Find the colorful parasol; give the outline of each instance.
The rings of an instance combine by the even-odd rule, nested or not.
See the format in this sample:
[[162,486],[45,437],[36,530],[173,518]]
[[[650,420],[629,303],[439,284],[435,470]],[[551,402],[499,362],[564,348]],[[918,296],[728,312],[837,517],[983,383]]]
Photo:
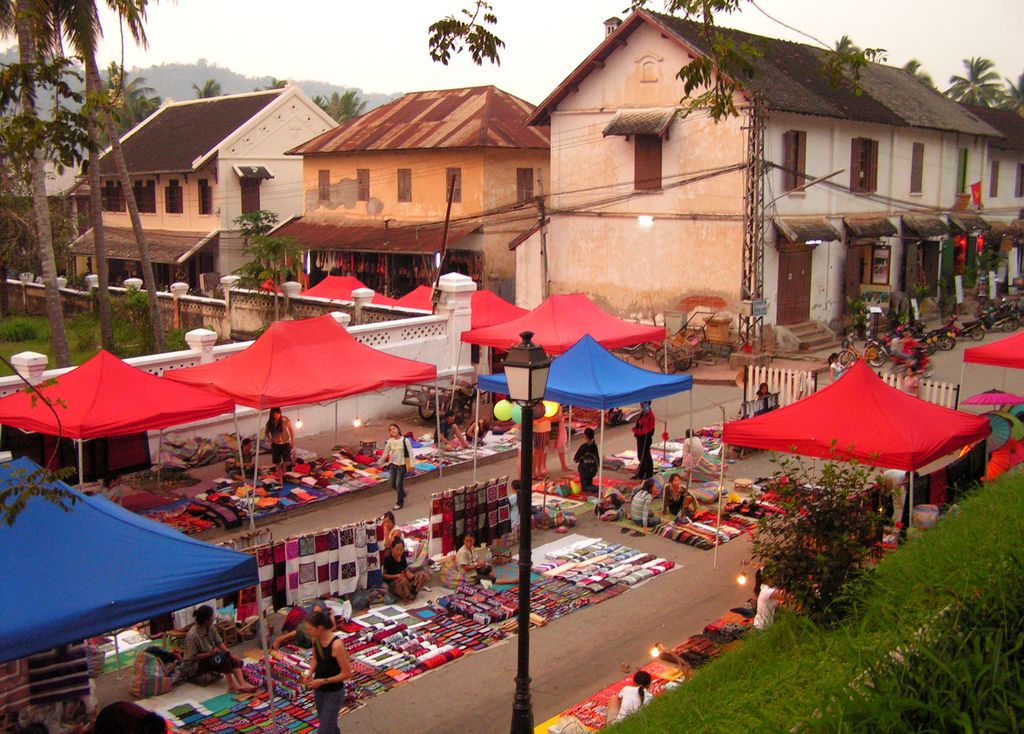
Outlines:
[[1012,429],[1012,425],[1009,419],[1004,416],[994,412],[991,412],[984,415],[990,421],[990,433],[987,439],[989,453],[999,450],[1008,443],[1011,437]]
[[994,389],[990,389],[969,398],[963,401],[962,405],[990,405],[1001,406],[1005,405],[1010,406],[1024,405],[1024,397],[1008,393]]
[[1015,415],[1010,410],[1005,410],[997,412],[1005,417],[1010,421],[1011,427],[1011,437],[1015,442],[1024,439],[1024,423],[1019,416]]

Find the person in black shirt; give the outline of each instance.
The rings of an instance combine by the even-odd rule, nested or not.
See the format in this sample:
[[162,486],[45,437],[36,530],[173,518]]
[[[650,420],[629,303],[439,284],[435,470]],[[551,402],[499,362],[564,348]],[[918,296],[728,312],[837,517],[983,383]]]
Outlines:
[[421,589],[426,588],[426,583],[429,579],[429,573],[423,570],[417,571],[410,570],[405,555],[404,541],[400,538],[395,538],[391,545],[382,565],[383,576],[392,594],[403,602],[407,602],[413,600]]
[[594,429],[587,427],[584,432],[585,440],[576,450],[573,461],[577,464],[581,487],[584,492],[595,492],[593,481],[598,472],[600,460],[599,452],[594,438],[595,434]]
[[338,717],[346,697],[344,681],[352,677],[350,662],[343,642],[335,637],[334,627],[323,612],[314,612],[305,621],[306,633],[314,644],[314,665],[304,679],[306,684],[314,693],[314,700],[318,717],[317,734],[339,734]]

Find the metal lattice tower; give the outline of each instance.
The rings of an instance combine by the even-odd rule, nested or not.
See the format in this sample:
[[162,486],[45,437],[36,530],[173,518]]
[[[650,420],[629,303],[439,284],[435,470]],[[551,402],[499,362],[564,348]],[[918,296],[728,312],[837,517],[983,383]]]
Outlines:
[[744,205],[744,234],[742,254],[742,271],[741,298],[751,303],[751,311],[741,317],[739,327],[741,341],[757,348],[763,343],[763,315],[753,315],[753,302],[764,299],[764,235],[765,231],[764,182],[764,146],[765,120],[763,104],[756,98],[748,109],[746,159]]

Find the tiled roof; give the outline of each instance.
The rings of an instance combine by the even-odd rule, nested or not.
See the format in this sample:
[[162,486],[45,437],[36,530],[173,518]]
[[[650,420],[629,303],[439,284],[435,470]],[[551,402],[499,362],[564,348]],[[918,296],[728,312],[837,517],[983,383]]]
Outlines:
[[779,230],[791,243],[804,242],[815,240],[830,242],[841,240],[841,235],[827,219],[819,217],[815,218],[785,218],[778,217],[773,220]]
[[669,109],[620,110],[609,124],[603,129],[603,136],[653,135],[664,136],[677,112],[675,108]]
[[[193,162],[209,152],[282,94],[280,89],[263,92],[235,95],[165,104],[130,133],[121,139],[129,174],[191,171]],[[108,152],[100,160],[101,174],[114,175],[116,170],[112,153]]]
[[[361,252],[430,253],[440,251],[443,238],[443,225],[433,223],[419,226],[394,226],[346,224],[313,221],[303,218],[297,218],[282,225],[273,232],[275,236],[292,236],[303,249],[318,250],[337,250]],[[479,224],[457,224],[450,227],[448,233],[448,247],[455,249],[458,241],[479,228]]]
[[1001,133],[1003,137],[992,141],[992,148],[1011,151],[1024,151],[1024,116],[1009,110],[988,108],[964,105],[965,109],[981,119]]
[[979,215],[971,212],[963,211],[959,211],[948,214],[949,221],[963,232],[968,233],[987,230],[990,226],[988,222]]
[[[730,29],[719,28],[731,41],[748,44],[762,53],[753,63],[754,72],[752,78],[736,80],[742,89],[760,96],[770,110],[900,126],[913,126],[982,135],[995,135],[996,131],[955,103],[922,84],[902,69],[872,63],[861,72],[861,94],[848,82],[834,88],[823,72],[822,65],[826,52],[816,47],[746,33]],[[658,13],[639,11],[631,14],[537,109],[529,121],[536,124],[549,124],[550,113],[594,70],[603,66],[603,62],[637,28],[645,24],[653,25],[666,36],[699,53],[707,53],[707,43],[701,36],[701,24]]]
[[[156,230],[146,229],[146,239],[152,260],[157,263],[182,264],[201,249],[212,243],[215,245],[218,239],[219,232],[199,232]],[[106,247],[109,259],[139,260],[139,253],[133,229],[105,226],[104,231]],[[91,228],[72,243],[71,252],[79,256],[91,256],[95,254],[95,246],[93,238],[93,229]]]
[[449,90],[413,92],[326,132],[288,152],[302,155],[375,150],[400,150],[450,148],[505,148],[546,149],[550,146],[548,128],[527,126],[525,120],[534,110],[531,104],[493,86]]
[[935,216],[919,215],[902,215],[902,222],[905,234],[921,237],[935,237],[949,233],[949,226],[940,218]]
[[847,217],[844,220],[847,227],[854,236],[867,238],[882,237],[888,237],[896,235],[898,230],[887,217]]

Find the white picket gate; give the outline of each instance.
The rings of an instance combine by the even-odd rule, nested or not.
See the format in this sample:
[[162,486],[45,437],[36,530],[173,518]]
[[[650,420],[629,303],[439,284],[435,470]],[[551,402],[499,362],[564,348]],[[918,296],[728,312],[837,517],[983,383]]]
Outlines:
[[813,372],[791,369],[784,369],[768,366],[747,366],[746,383],[744,400],[753,400],[759,387],[763,383],[767,383],[769,392],[779,394],[778,407],[784,407],[794,402],[813,393],[816,388],[816,381]]
[[[918,397],[930,403],[953,409],[958,408],[959,392],[959,385],[929,380],[921,379],[919,383]],[[897,389],[902,389],[902,375],[886,371],[878,373],[885,383]]]

